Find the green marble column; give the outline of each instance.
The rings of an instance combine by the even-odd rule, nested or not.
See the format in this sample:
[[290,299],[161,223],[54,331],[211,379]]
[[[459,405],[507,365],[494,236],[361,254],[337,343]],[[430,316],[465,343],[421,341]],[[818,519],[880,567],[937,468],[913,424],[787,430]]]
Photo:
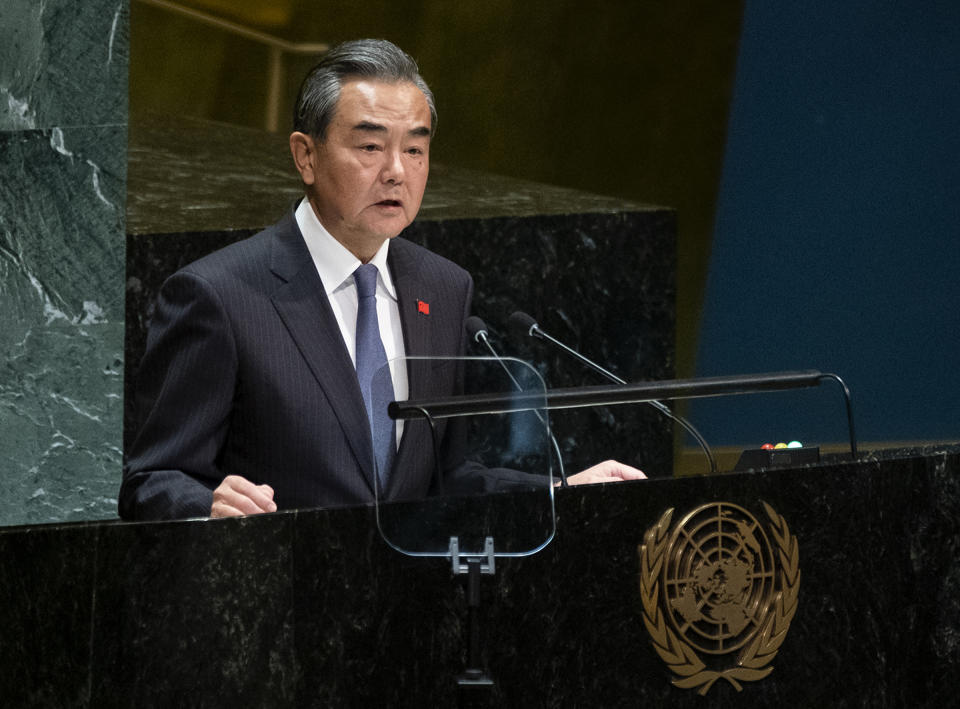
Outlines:
[[128,0],[4,0],[0,7],[0,367],[0,525],[113,518],[121,465],[123,366],[128,40]]

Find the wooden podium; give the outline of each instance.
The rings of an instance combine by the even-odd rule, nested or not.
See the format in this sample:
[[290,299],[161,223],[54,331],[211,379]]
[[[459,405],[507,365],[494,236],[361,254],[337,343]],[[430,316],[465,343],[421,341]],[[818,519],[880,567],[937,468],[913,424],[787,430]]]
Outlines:
[[[482,578],[482,646],[486,666],[495,683],[489,705],[509,707],[730,706],[952,706],[960,675],[960,447],[883,451],[852,462],[803,468],[594,486],[556,492],[557,536],[542,552],[524,559],[498,559],[495,575]],[[1,529],[0,692],[4,706],[162,707],[177,706],[455,706],[457,676],[464,668],[465,595],[447,560],[406,558],[387,546],[378,535],[372,507],[292,512],[234,520],[128,524],[116,522],[22,527]],[[789,628],[766,664],[761,653],[771,651],[769,636],[746,662],[769,672],[760,680],[729,672],[747,647],[715,656],[699,649],[705,640],[684,634],[678,614],[724,613],[717,565],[700,586],[641,567],[677,524],[698,510],[731,521],[744,510],[758,522],[734,532],[752,557],[771,544],[779,565],[768,588],[794,595],[767,596],[770,612],[790,613]],[[508,524],[525,524],[524,513],[543,514],[528,493],[508,493],[494,500]],[[693,656],[718,675],[702,695],[703,682],[685,690],[673,682],[695,676]],[[679,659],[671,667],[649,631],[670,627]],[[779,516],[797,550],[795,559],[770,530],[767,507]],[[741,590],[728,563],[723,580],[728,596]],[[648,604],[653,586],[661,603],[659,620]],[[669,509],[674,509],[659,543],[655,531]],[[680,546],[698,534],[692,527],[678,536]],[[794,576],[781,584],[784,557]]]

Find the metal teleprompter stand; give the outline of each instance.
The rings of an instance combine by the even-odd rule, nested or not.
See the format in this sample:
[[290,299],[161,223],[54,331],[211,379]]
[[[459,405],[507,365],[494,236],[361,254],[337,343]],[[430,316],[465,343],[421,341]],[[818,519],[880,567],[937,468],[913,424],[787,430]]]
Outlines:
[[479,609],[480,605],[480,575],[493,575],[495,571],[494,540],[488,536],[484,542],[484,549],[482,553],[461,552],[459,548],[459,537],[450,537],[449,551],[454,575],[466,575],[465,587],[468,610],[467,623],[467,666],[463,674],[457,678],[458,694],[458,704],[461,708],[489,706],[493,681],[481,666]]

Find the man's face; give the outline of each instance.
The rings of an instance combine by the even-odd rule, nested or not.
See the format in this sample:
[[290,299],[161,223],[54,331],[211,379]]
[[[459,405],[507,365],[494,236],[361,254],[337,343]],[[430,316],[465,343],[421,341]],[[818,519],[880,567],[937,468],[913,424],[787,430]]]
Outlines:
[[300,168],[310,201],[321,223],[339,241],[364,262],[370,259],[384,241],[397,235],[414,219],[420,207],[429,172],[430,111],[423,93],[410,82],[389,83],[367,80],[345,81],[325,138],[322,142],[310,140],[305,158],[307,169]]

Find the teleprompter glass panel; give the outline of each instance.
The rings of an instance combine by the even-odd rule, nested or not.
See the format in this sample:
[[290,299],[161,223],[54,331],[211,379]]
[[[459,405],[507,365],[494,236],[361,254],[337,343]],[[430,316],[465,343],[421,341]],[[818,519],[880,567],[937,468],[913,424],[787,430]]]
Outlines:
[[555,529],[553,497],[554,471],[559,464],[545,406],[545,386],[537,371],[525,362],[510,358],[433,358],[411,357],[394,359],[382,370],[404,368],[411,388],[406,399],[390,404],[390,412],[403,433],[392,470],[385,476],[378,469],[377,522],[384,541],[403,553],[419,556],[448,556],[452,540],[456,540],[460,553],[482,553],[486,539],[492,537],[495,556],[520,556],[536,552],[552,540]]

